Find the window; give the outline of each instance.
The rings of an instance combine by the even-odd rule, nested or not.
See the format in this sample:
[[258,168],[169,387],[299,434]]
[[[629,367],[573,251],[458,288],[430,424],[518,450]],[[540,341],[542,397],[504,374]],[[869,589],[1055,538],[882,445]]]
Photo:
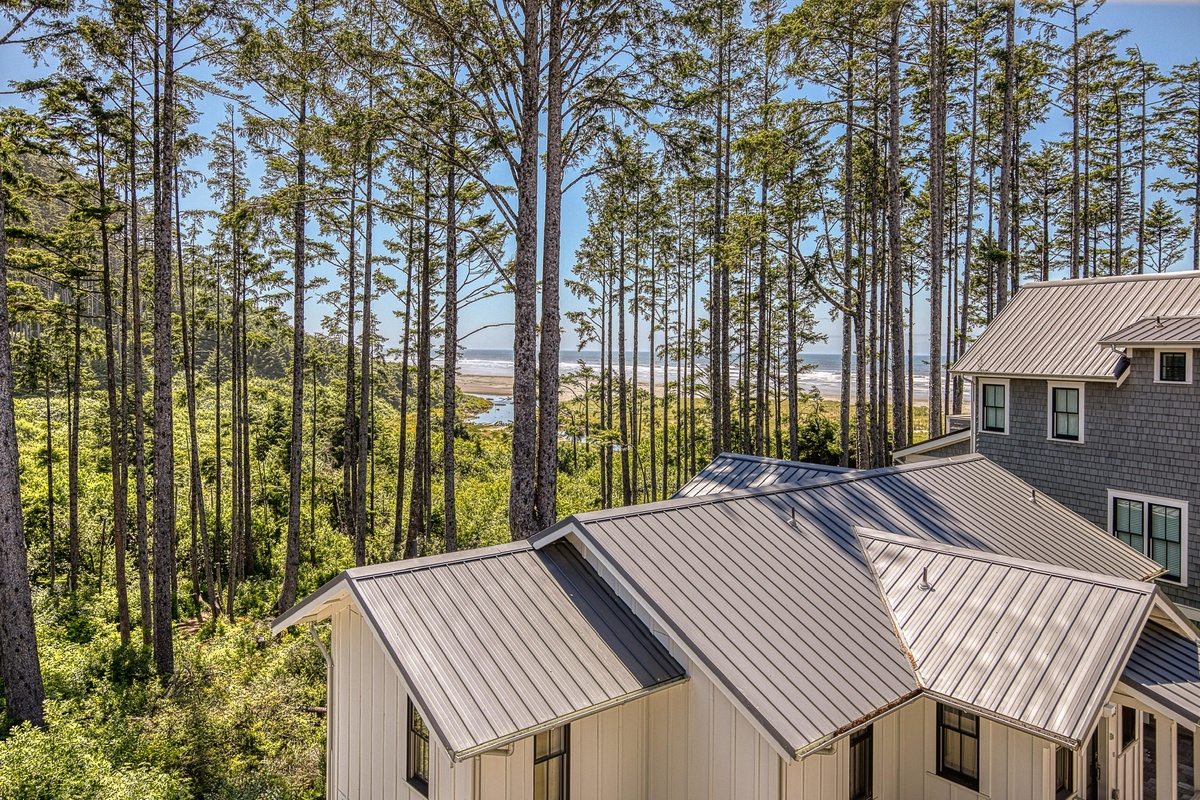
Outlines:
[[1144,552],[1144,504],[1139,501],[1122,498],[1114,498],[1113,521],[1113,532],[1115,536],[1139,552]]
[[1157,366],[1155,374],[1155,383],[1190,383],[1192,379],[1192,354],[1191,350],[1177,351],[1168,351],[1160,350],[1155,352],[1157,357]]
[[534,800],[568,800],[568,790],[569,726],[564,726],[537,734],[534,738]]
[[937,749],[938,755],[937,774],[974,790],[979,789],[979,716],[938,703],[937,709]]
[[1055,800],[1065,800],[1071,796],[1074,790],[1074,753],[1066,747],[1058,746],[1055,751]]
[[407,777],[410,784],[427,797],[429,788],[429,730],[410,699],[408,703],[407,758]]
[[1114,536],[1164,567],[1166,572],[1161,578],[1185,584],[1185,534],[1187,527],[1186,504],[1178,501],[1139,495],[1119,494],[1110,490],[1110,529]]
[[1120,735],[1121,749],[1123,750],[1137,740],[1138,711],[1133,707],[1121,706],[1121,712]]
[[1080,386],[1057,386],[1051,385],[1050,390],[1050,438],[1068,441],[1082,441],[1083,421],[1082,400],[1083,391]]
[[981,430],[988,432],[1007,433],[1008,423],[1006,395],[1008,386],[1002,383],[982,383],[983,406]]
[[873,795],[873,726],[869,726],[851,735],[849,757],[850,766],[849,779],[849,800],[870,800]]

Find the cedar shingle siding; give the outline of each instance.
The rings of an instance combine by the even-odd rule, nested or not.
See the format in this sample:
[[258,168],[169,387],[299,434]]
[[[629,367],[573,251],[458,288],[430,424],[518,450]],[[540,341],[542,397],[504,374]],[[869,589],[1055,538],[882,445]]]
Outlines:
[[1047,440],[1048,381],[1012,378],[1010,382],[1010,433],[1006,435],[976,432],[976,450],[1103,528],[1108,529],[1108,489],[1175,499],[1189,503],[1187,587],[1164,581],[1160,585],[1173,601],[1200,608],[1200,510],[1192,501],[1200,497],[1200,391],[1196,382],[1174,385],[1154,382],[1155,350],[1138,348],[1131,352],[1130,375],[1123,384],[1088,382],[1084,392],[1084,441],[1080,443]]

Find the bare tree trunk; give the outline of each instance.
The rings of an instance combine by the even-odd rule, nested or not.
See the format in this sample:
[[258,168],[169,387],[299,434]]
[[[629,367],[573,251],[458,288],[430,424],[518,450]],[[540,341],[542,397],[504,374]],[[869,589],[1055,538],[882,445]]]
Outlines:
[[[456,501],[456,472],[455,439],[457,401],[456,394],[456,378],[458,347],[457,244],[457,209],[455,160],[457,156],[455,123],[452,113],[450,129],[450,157],[447,161],[446,193],[445,296],[445,312],[443,342],[443,455],[444,548],[447,553],[458,550]],[[541,420],[549,412],[543,403]],[[543,295],[550,290],[548,277]],[[453,53],[450,73],[454,73]],[[544,367],[539,377],[545,378]],[[556,276],[553,282],[556,288],[558,282]],[[543,337],[547,326],[543,323]],[[557,402],[557,390],[553,395]],[[555,357],[555,372],[558,366]]]
[[514,279],[514,344],[513,421],[509,513],[510,530],[513,539],[527,538],[538,530],[536,513],[537,397],[537,223],[539,156],[539,133],[538,124],[541,63],[540,26],[542,6],[541,0],[529,0],[524,5],[523,58],[521,66],[520,108],[520,158],[517,171],[517,212]]
[[[1003,251],[1009,246],[1013,175],[1015,112],[1014,106],[1015,80],[1015,12],[1016,0],[1006,0],[1004,85],[1000,163],[1000,182],[998,202],[998,226],[996,247]],[[1000,313],[1008,302],[1010,258],[1010,253],[997,262],[996,285],[996,313]]]
[[[405,301],[401,363],[402,367],[400,386],[400,410],[401,424],[398,439],[397,484],[394,510],[393,553],[396,558],[408,557],[404,536],[404,509],[405,475],[407,456],[408,400],[410,381],[409,371],[413,274],[412,267],[413,254],[415,247],[414,222],[410,215],[408,226],[408,245],[405,258],[406,268]],[[412,200],[415,209],[415,196]]]
[[901,5],[896,3],[891,13],[889,57],[888,223],[889,295],[891,328],[893,448],[905,447],[909,441],[906,424],[904,343],[903,282],[901,224],[900,147],[900,33]]
[[842,273],[843,291],[841,315],[842,319],[840,414],[839,423],[840,455],[839,464],[844,467],[850,466],[850,387],[852,340],[853,331],[851,313],[853,302],[852,284],[853,268],[853,176],[854,79],[853,68],[854,50],[852,41],[848,46],[846,66],[845,125],[843,163],[843,258]]
[[347,276],[348,291],[347,300],[345,389],[345,400],[343,424],[343,470],[341,527],[344,535],[356,540],[357,522],[355,518],[355,486],[357,474],[356,444],[357,440],[355,360],[356,260],[356,232],[357,218],[356,209],[357,189],[356,172],[351,177],[349,213]]
[[172,315],[171,238],[173,175],[175,164],[174,127],[174,0],[166,0],[161,93],[156,130],[157,146],[154,219],[153,367],[154,447],[154,624],[153,637],[155,665],[160,676],[167,676],[174,672],[172,579],[174,570],[175,512],[172,371]]
[[[130,640],[130,626],[126,572],[127,524],[127,493],[125,459],[124,410],[123,398],[118,399],[116,352],[113,318],[113,289],[108,218],[106,214],[101,220],[101,287],[103,300],[105,347],[106,386],[108,406],[110,470],[112,481],[112,506],[115,561],[115,584],[118,608],[118,624],[122,645],[127,646]],[[104,164],[100,163],[97,170],[100,205],[107,206]]]
[[[3,680],[6,717],[13,722],[29,722],[40,727],[44,725],[43,710],[44,694],[36,639],[20,491],[20,476],[14,402],[14,377],[11,358],[8,302],[0,302],[0,606],[5,610],[0,615],[0,676]],[[4,231],[7,197],[0,185],[0,299],[7,298],[7,241]]]
[[362,330],[360,349],[360,358],[356,455],[357,461],[354,508],[354,546],[356,567],[367,564],[366,544],[368,525],[368,511],[366,499],[370,420],[369,406],[372,370],[371,361],[373,320],[371,314],[373,259],[373,231],[374,211],[373,188],[374,166],[374,141],[369,139],[366,148],[366,172]]
[[69,539],[68,543],[69,561],[68,586],[73,593],[78,587],[79,554],[79,448],[81,381],[81,368],[82,288],[77,281],[74,288],[73,309],[74,319],[73,354],[72,361],[69,432],[68,443],[68,523]]
[[563,118],[563,70],[561,44],[564,26],[562,0],[549,0],[547,104],[545,228],[543,232],[541,336],[538,372],[538,421],[534,519],[538,529],[545,529],[557,521],[556,499],[558,462],[560,314],[560,265],[563,164],[562,130]]
[[302,89],[298,107],[295,184],[297,195],[293,211],[293,320],[291,438],[289,448],[289,505],[283,580],[280,598],[276,604],[276,613],[282,613],[295,604],[298,587],[300,556],[300,522],[302,459],[305,329],[304,308],[306,285],[306,167],[306,142],[304,142],[307,110],[307,91]]
[[945,47],[943,40],[945,7],[945,0],[933,0],[930,6],[930,165],[929,182],[930,228],[929,250],[930,268],[929,396],[929,410],[928,433],[930,439],[942,434],[942,301],[944,277],[944,250],[946,102],[944,69]]
[[428,483],[427,475],[431,474],[431,435],[430,414],[431,367],[429,354],[432,347],[431,319],[432,247],[432,192],[430,159],[427,152],[424,159],[423,220],[421,272],[419,280],[420,296],[418,301],[416,419],[414,447],[414,463],[410,501],[406,558],[418,557],[420,541],[428,539],[429,529],[431,498],[426,488]]

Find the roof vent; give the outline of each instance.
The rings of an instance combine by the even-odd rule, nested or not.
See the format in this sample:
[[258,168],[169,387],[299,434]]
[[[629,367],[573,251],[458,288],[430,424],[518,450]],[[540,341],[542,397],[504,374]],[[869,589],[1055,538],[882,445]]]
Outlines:
[[918,585],[918,589],[922,591],[932,591],[933,587],[929,581],[928,572],[928,566],[922,568],[922,576],[921,581]]
[[1156,324],[1158,327],[1162,327],[1162,325],[1161,316],[1156,316],[1155,319]]

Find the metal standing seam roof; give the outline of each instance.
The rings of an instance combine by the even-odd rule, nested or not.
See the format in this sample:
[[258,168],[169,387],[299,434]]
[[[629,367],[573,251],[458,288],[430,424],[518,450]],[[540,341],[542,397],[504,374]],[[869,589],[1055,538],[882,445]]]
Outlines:
[[1172,711],[1177,718],[1189,720],[1195,726],[1200,724],[1200,643],[1194,635],[1187,635],[1151,620],[1145,628],[1122,673],[1121,682],[1149,696]]
[[1162,568],[980,456],[971,456],[856,474],[836,475],[804,485],[662,502],[649,507],[581,513],[532,539],[536,548],[574,532],[609,565],[675,640],[681,643],[755,719],[783,751],[797,758],[919,692],[914,669],[902,650],[853,530],[862,526],[1136,580],[1161,574]]
[[801,484],[813,479],[852,472],[848,468],[795,462],[770,458],[729,453],[721,453],[679,489],[674,497],[696,497],[740,489],[762,488],[771,486]]
[[860,528],[859,538],[901,642],[913,661],[920,684],[926,691],[1015,725],[1051,735],[1071,747],[1079,747],[1108,698],[1149,615],[1158,591],[1153,584],[1086,573]]
[[572,547],[564,544],[534,550],[526,541],[492,548],[348,571],[272,624],[276,632],[310,617],[325,597],[347,588],[402,675],[429,726],[454,760],[459,760],[684,680],[686,672]]
[[1147,317],[1200,315],[1200,272],[1183,272],[1152,275],[1053,281],[1025,284],[951,369],[958,374],[1116,381],[1123,370],[1122,354],[1100,344],[1107,334]]
[[1200,346],[1200,316],[1147,316],[1121,329],[1105,335],[1099,340],[1102,346],[1122,347],[1152,347],[1160,345],[1181,345]]

